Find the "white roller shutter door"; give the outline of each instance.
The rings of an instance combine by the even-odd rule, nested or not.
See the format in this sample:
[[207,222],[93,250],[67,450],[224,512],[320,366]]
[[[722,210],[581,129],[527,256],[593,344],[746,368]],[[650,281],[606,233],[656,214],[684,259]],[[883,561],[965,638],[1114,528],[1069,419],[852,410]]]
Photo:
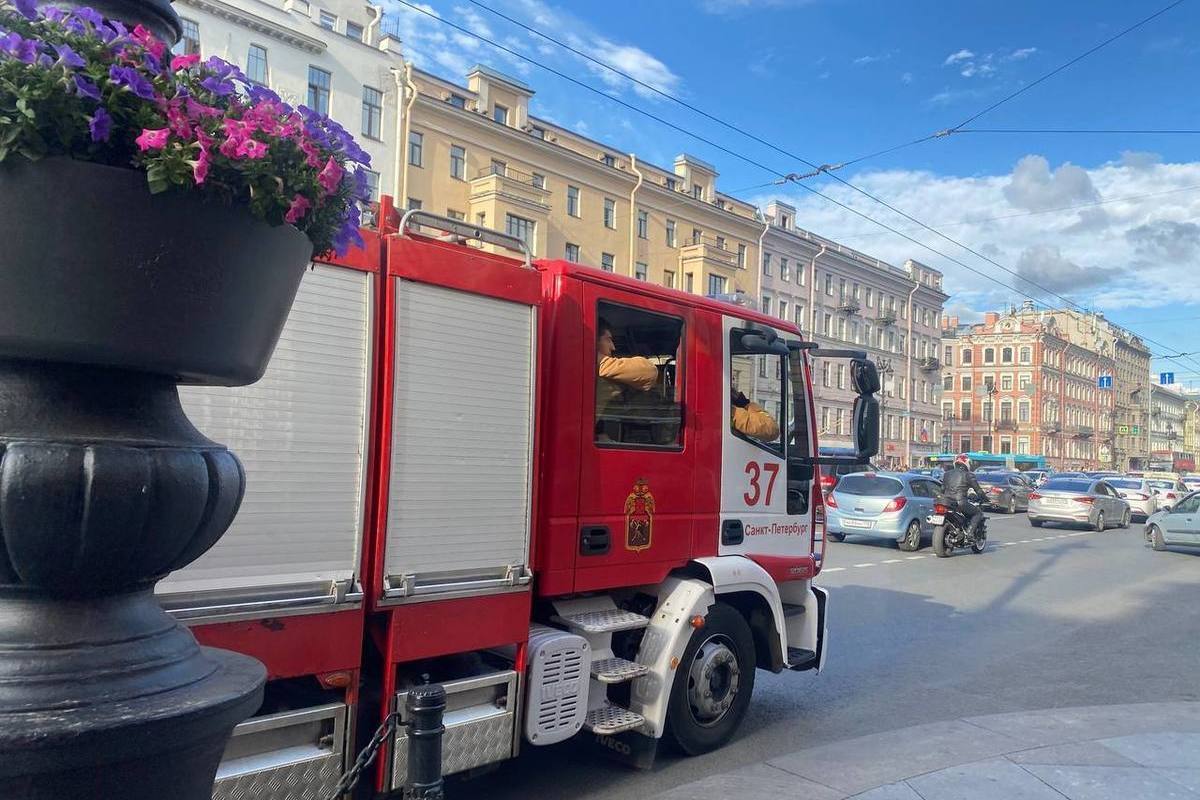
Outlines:
[[475,590],[525,580],[529,548],[535,311],[531,306],[396,278],[395,381],[385,569],[392,595]]
[[218,544],[193,564],[173,574],[159,585],[160,594],[204,592],[207,596],[224,591],[252,600],[257,587],[277,593],[282,586],[308,587],[309,593],[327,591],[334,582],[351,580],[357,574],[362,525],[370,379],[372,301],[371,275],[357,270],[319,265],[306,273],[277,348],[262,381],[247,387],[181,387],[180,392],[187,415],[206,436],[231,448],[243,462],[247,477],[246,494],[236,521]]

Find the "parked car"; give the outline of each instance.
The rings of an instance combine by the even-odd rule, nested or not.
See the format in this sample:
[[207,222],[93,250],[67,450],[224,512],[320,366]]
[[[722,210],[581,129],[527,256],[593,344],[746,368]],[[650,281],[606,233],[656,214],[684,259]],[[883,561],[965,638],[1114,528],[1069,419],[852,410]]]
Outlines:
[[1108,485],[1117,490],[1118,494],[1130,505],[1132,516],[1136,519],[1145,520],[1158,511],[1158,499],[1153,489],[1144,478],[1136,477],[1105,478]]
[[1041,527],[1048,522],[1086,525],[1098,531],[1117,525],[1128,527],[1133,516],[1130,506],[1105,479],[1079,478],[1063,478],[1055,476],[1029,496],[1029,519],[1032,527]]
[[924,519],[933,512],[935,498],[941,493],[941,483],[923,476],[909,473],[885,472],[865,472],[843,476],[831,494],[826,497],[827,533],[835,541],[843,541],[846,536],[854,534],[896,541],[902,550],[911,551],[919,549],[923,538],[932,534],[932,529]]
[[985,508],[1002,510],[1012,514],[1020,510],[1027,510],[1029,505],[1029,497],[1033,487],[1020,475],[1010,472],[985,472],[976,474],[976,478],[988,494],[984,503]]
[[1200,493],[1191,493],[1177,502],[1172,509],[1158,511],[1147,520],[1145,531],[1147,541],[1156,550],[1162,550],[1171,545],[1200,546]]
[[1200,490],[1200,475],[1189,475],[1181,477],[1181,481],[1189,491],[1195,491]]
[[1186,487],[1178,478],[1147,478],[1147,482],[1154,492],[1157,498],[1159,508],[1170,510],[1178,500],[1183,498],[1189,492]]
[[1030,469],[1032,470],[1027,470],[1022,473],[1029,481],[1033,486],[1038,486],[1045,482],[1050,476],[1052,473],[1048,470]]

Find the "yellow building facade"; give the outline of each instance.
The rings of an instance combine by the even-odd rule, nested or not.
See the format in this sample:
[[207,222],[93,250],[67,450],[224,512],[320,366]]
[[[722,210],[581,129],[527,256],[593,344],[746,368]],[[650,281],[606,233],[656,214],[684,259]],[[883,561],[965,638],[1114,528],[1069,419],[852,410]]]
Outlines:
[[716,168],[690,155],[680,155],[669,170],[530,115],[528,106],[534,90],[518,80],[478,65],[468,74],[466,87],[414,69],[407,70],[405,108],[399,137],[405,144],[404,157],[397,167],[397,204],[464,220],[523,238],[537,258],[563,258],[674,288],[707,295],[740,292],[757,298],[761,243],[766,227],[754,206],[718,192]]

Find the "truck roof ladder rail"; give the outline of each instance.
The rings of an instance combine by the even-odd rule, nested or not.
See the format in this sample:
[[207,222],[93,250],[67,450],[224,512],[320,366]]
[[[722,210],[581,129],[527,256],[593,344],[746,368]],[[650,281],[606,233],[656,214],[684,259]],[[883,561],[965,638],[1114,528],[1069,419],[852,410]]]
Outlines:
[[402,217],[398,231],[401,236],[407,235],[409,225],[421,225],[452,234],[465,240],[476,240],[508,249],[522,254],[526,268],[532,268],[532,253],[527,243],[521,238],[463,221],[411,208]]

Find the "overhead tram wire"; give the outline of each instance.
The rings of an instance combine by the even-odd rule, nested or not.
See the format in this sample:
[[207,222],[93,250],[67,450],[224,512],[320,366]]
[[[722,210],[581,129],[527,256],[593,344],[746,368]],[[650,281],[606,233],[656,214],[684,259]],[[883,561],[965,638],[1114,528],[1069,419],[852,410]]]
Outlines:
[[1200,135],[1200,129],[1045,129],[1023,129],[1011,128],[997,129],[966,128],[954,130],[955,133],[1006,134],[1032,134],[1039,135],[1043,134],[1068,135],[1107,135],[1111,134],[1126,135]]
[[[491,46],[516,58],[537,67],[686,136],[785,180],[790,180],[791,176],[733,150],[558,70],[406,0],[396,0],[397,3]],[[910,236],[897,229],[803,183],[797,183],[802,189],[891,232],[903,239],[998,285],[1003,289],[1019,294],[1028,294],[979,269]],[[982,255],[899,210],[836,175],[830,175],[836,180],[924,228],[999,268],[1049,296],[1057,297],[1075,308],[1087,312],[1084,308],[1055,292]],[[820,168],[806,159],[791,153],[704,112],[699,112],[728,128],[735,130],[815,169]],[[689,105],[659,90],[653,90],[683,105]],[[1142,336],[1143,340],[1164,348],[1169,346]],[[617,74],[624,74],[606,65]],[[550,41],[555,40],[538,32]],[[1171,7],[1184,1],[1177,0]]]

